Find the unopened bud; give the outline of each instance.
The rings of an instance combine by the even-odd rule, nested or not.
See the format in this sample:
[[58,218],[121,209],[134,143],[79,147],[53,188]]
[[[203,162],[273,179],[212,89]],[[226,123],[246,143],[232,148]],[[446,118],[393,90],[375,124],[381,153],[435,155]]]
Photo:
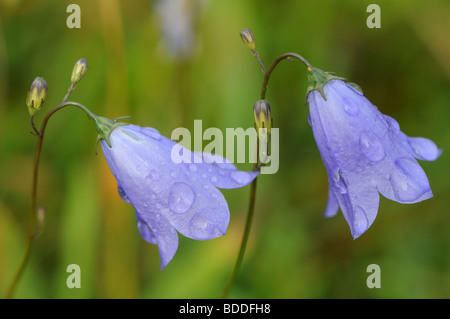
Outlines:
[[256,41],[251,30],[249,29],[243,29],[240,34],[241,37],[243,41],[250,50],[254,52],[255,50],[256,52]]
[[271,111],[270,105],[268,101],[263,99],[264,100],[259,100],[255,103],[253,108],[256,128],[258,132],[259,133],[263,128],[269,135],[272,126],[272,122]]
[[41,107],[44,102],[46,95],[48,87],[46,81],[40,77],[36,77],[33,82],[27,95],[26,104],[28,108],[30,116],[33,116]]
[[86,73],[88,68],[86,59],[82,58],[80,58],[75,64],[72,74],[71,78],[71,82],[74,84],[79,82],[83,77]]

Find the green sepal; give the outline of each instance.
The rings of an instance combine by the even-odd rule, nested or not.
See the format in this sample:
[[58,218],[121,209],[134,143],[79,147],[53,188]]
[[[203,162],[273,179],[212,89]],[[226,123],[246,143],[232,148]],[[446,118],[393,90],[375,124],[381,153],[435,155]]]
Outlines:
[[129,125],[129,123],[125,123],[121,122],[118,121],[125,118],[129,118],[129,116],[117,118],[112,120],[104,117],[99,116],[91,115],[95,123],[96,129],[98,133],[98,134],[96,142],[96,153],[97,155],[98,144],[101,140],[105,140],[107,144],[111,149],[112,146],[110,140],[110,136],[113,130],[118,127],[120,126]]
[[326,102],[326,97],[324,93],[324,87],[328,82],[332,80],[336,80],[347,81],[345,78],[337,76],[332,72],[326,72],[319,69],[313,67],[309,67],[308,70],[309,71],[308,76],[308,82],[309,82],[307,90],[306,97],[308,97],[309,93],[315,90],[318,90]]

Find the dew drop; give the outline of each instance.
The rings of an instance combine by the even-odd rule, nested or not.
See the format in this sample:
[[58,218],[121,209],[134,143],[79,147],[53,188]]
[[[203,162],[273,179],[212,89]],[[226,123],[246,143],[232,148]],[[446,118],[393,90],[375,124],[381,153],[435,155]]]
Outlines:
[[350,82],[346,83],[346,85],[353,91],[358,94],[358,95],[363,96],[363,92],[360,86],[354,83]]
[[170,171],[170,176],[174,179],[178,178],[177,177],[177,173],[174,171]]
[[198,239],[207,239],[211,238],[211,225],[209,221],[205,218],[198,214],[195,214],[192,218],[190,222],[190,229],[192,237]]
[[362,132],[359,142],[360,148],[365,157],[371,161],[376,162],[380,161],[385,158],[385,153],[384,148],[382,143],[376,135],[370,132]]
[[168,205],[172,212],[180,214],[187,212],[192,206],[194,202],[195,198],[195,194],[191,187],[185,183],[179,182],[172,185],[169,197]]
[[212,176],[210,180],[211,180],[212,183],[216,183],[217,181],[217,177],[216,176]]
[[226,234],[217,226],[215,227],[214,227],[213,231],[214,237],[220,237]]
[[394,135],[398,135],[400,132],[400,127],[398,122],[393,118],[389,116],[385,115],[383,115],[383,116],[387,123],[387,125],[389,129]]
[[160,175],[158,171],[154,169],[151,169],[148,175],[148,177],[154,181],[158,181],[160,179]]
[[206,179],[207,178],[207,174],[206,173],[202,173],[201,177],[202,175],[202,178]]
[[193,163],[189,164],[189,170],[194,173],[194,171],[195,173],[198,169],[196,164],[191,164]]
[[344,102],[344,109],[347,114],[351,116],[354,116],[358,115],[359,111],[359,109],[356,103],[351,99],[345,97],[343,98]]
[[204,184],[203,187],[203,189],[208,190],[210,189],[210,185],[208,184]]
[[234,171],[230,173],[230,175],[231,179],[240,184],[248,184],[252,178],[251,174],[246,173],[248,172],[238,171]]
[[161,217],[159,213],[156,213],[155,215],[155,219],[156,221],[160,221]]
[[427,192],[430,192],[430,187],[426,175],[420,166],[415,160],[408,158],[401,158],[395,161],[395,167],[392,171],[390,177],[390,181],[397,199],[401,202],[405,202],[410,203],[414,202]]

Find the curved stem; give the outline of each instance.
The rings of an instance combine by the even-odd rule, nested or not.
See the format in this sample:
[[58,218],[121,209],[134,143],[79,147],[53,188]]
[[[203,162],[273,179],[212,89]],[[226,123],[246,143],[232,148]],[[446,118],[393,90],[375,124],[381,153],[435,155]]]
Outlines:
[[308,69],[308,71],[312,70],[312,67],[307,60],[298,54],[296,53],[289,52],[279,56],[270,66],[265,73],[263,81],[262,86],[260,97],[260,99],[265,99],[266,91],[268,83],[269,80],[272,72],[276,67],[282,60],[287,59],[295,58],[301,61]]
[[66,106],[75,106],[84,110],[92,118],[93,113],[80,103],[69,101],[67,100],[73,88],[73,84],[72,84],[62,103],[53,108],[45,117],[42,123],[40,132],[37,130],[32,117],[31,122],[34,131],[38,137],[38,143],[33,166],[32,189],[31,196],[30,219],[27,240],[27,244],[24,256],[17,272],[7,292],[6,298],[11,298],[18,283],[18,282],[22,275],[29,259],[31,252],[32,245],[37,233],[36,230],[36,221],[37,205],[36,205],[38,177],[38,170],[44,135],[47,124],[52,115]]
[[[227,298],[229,292],[233,284],[242,263],[250,231],[253,218],[256,198],[256,194],[257,178],[255,178],[251,185],[251,191],[248,211],[245,228],[239,252],[231,277],[222,295],[222,298]],[[312,67],[307,60],[298,54],[290,52],[281,55],[277,58],[274,61],[266,71],[266,69],[257,51],[252,50],[253,55],[256,57],[263,71],[264,75],[260,96],[260,99],[265,99],[266,91],[271,74],[276,67],[282,60],[295,58],[301,61],[307,67],[308,71],[312,72]],[[253,171],[259,171],[264,164],[257,161],[253,167]],[[259,155],[259,137],[257,140],[257,159]]]

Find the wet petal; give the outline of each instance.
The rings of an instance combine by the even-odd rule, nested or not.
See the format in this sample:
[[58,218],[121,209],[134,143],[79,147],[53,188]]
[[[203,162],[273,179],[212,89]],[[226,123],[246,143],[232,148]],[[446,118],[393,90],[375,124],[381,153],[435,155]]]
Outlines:
[[324,215],[326,217],[332,217],[336,215],[339,209],[339,204],[333,192],[331,186],[329,190],[328,201],[327,206]]
[[392,185],[397,201],[404,203],[415,203],[432,197],[432,194],[427,177],[425,173],[416,160],[409,158],[399,158],[395,163],[396,168],[392,170],[390,177],[390,181]]
[[230,216],[227,203],[222,194],[216,187],[229,188],[236,188],[244,186],[252,181],[258,173],[240,171],[232,164],[215,155],[198,153],[183,149],[191,159],[191,163],[175,163],[172,159],[172,150],[177,143],[163,136],[156,130],[152,128],[144,128],[133,125],[115,127],[110,136],[111,148],[103,140],[101,143],[104,155],[110,168],[118,183],[118,191],[123,200],[133,205],[137,212],[137,223],[140,234],[146,241],[158,245],[163,269],[173,257],[178,247],[178,238],[177,231],[187,237],[199,240],[211,239],[224,235],[228,226]]
[[421,160],[429,161],[433,161],[437,159],[441,154],[442,150],[438,149],[435,143],[430,140],[426,138],[420,137],[409,137],[408,140],[409,143],[414,152],[414,156]]
[[410,138],[400,131],[400,127],[396,120],[383,114],[359,92],[339,80],[331,80],[324,86],[325,100],[317,90],[310,92],[308,96],[310,113],[308,120],[313,130],[315,140],[328,173],[330,188],[325,216],[333,216],[340,207],[349,226],[353,237],[357,238],[366,231],[375,220],[379,203],[379,193],[392,200],[402,203],[415,203],[430,198],[432,194],[426,174],[414,158],[425,160],[435,160],[441,152],[432,141],[425,138]]
[[156,243],[159,249],[161,264],[161,270],[165,268],[169,262],[173,259],[178,247],[178,235],[176,231],[164,217],[153,214],[149,214],[148,212],[142,213],[137,212],[138,228],[144,239],[150,243]]
[[250,183],[260,172],[250,172],[237,170],[236,166],[220,155],[208,153],[192,152],[187,150],[183,151],[192,153],[191,158],[192,159],[190,163],[183,163],[188,166],[188,169],[192,176],[203,183],[207,180],[216,187],[226,189],[242,187]]

